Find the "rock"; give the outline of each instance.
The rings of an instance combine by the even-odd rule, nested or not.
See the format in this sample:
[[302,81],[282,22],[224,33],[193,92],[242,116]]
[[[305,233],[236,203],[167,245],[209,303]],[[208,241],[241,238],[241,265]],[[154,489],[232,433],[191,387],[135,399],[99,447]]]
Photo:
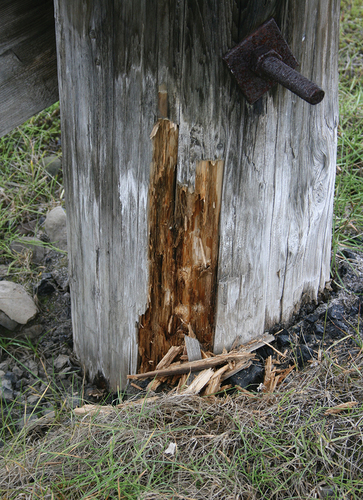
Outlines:
[[10,401],[9,402],[14,400],[14,394],[12,390],[4,387],[0,387],[0,398],[6,401]]
[[16,390],[21,391],[23,391],[25,387],[27,387],[29,385],[29,381],[26,377],[19,379],[15,385]]
[[70,396],[70,394],[67,398],[67,402],[70,408],[74,409],[82,405],[82,400],[80,396]]
[[64,380],[68,375],[68,371],[69,373],[72,369],[72,367],[71,366],[67,366],[65,369],[58,373],[58,375],[59,379]]
[[18,379],[22,378],[24,374],[24,372],[21,368],[16,365],[16,366],[13,367],[12,371],[15,375],[17,378]]
[[53,278],[59,289],[60,289],[64,292],[68,292],[66,291],[69,290],[69,281],[68,272],[67,268],[61,268],[63,269],[53,271],[52,274]]
[[7,330],[12,331],[13,331],[20,325],[15,321],[11,320],[4,312],[0,311],[0,329],[1,331],[1,326]]
[[57,176],[62,166],[62,163],[61,158],[55,155],[51,155],[43,158],[42,163],[44,168],[47,172],[49,174],[53,177]]
[[[6,373],[4,372],[7,372],[9,368],[10,362],[7,360],[6,360],[0,363],[0,377]],[[1,373],[2,372],[4,373]]]
[[13,386],[11,379],[3,372],[5,371],[0,371],[0,398],[6,401],[11,401],[14,399]]
[[344,324],[343,324],[339,321],[335,321],[333,325],[333,323],[329,323],[326,325],[325,332],[325,338],[338,339],[343,338],[346,334],[346,328]]
[[27,369],[27,373],[28,373],[33,376],[36,377],[38,376],[38,367],[37,363],[33,360],[32,359],[28,359],[23,362],[24,367]]
[[[37,312],[37,308],[32,298],[21,285],[3,280],[5,281],[0,281],[0,311],[6,315],[11,320],[19,324],[25,324],[36,316]],[[0,318],[0,325],[7,327],[2,321],[7,322],[6,318]]]
[[328,312],[327,314],[329,319],[333,321],[339,320],[343,320],[345,311],[344,310],[344,306],[340,305],[331,305],[333,306],[329,307]]
[[313,329],[314,332],[317,337],[322,337],[324,334],[325,330],[324,326],[318,323],[315,323]]
[[56,290],[56,286],[54,282],[53,283],[53,278],[51,273],[42,273],[41,277],[41,281],[35,285],[34,289],[35,293],[39,296],[46,296],[51,294]]
[[319,318],[319,314],[317,313],[313,313],[307,316],[306,315],[305,321],[306,321],[311,324],[315,323]]
[[42,335],[43,331],[43,326],[41,325],[33,325],[33,326],[25,328],[21,331],[21,336],[22,336],[30,340],[35,340],[39,338]]
[[51,210],[47,215],[44,225],[45,230],[50,239],[51,242],[60,249],[66,251],[67,249],[67,243],[66,220],[66,214],[62,207],[58,206]]
[[40,399],[40,395],[32,395],[27,397],[27,403],[31,405],[33,405],[37,403],[38,403],[39,399]]
[[326,486],[323,486],[319,487],[320,498],[324,499],[327,498],[327,499],[332,498],[336,498],[336,492],[334,488],[335,487]]
[[17,377],[14,372],[8,372],[4,374],[3,380],[8,380],[11,384],[11,386],[15,385],[17,381]]
[[35,264],[41,264],[45,257],[45,249],[42,243],[42,241],[35,237],[23,236],[24,237],[17,239],[19,240],[13,241],[10,245],[11,252],[20,254],[28,250],[32,251],[31,261]]
[[231,384],[236,387],[236,385],[249,390],[256,390],[259,384],[263,382],[264,374],[264,368],[261,364],[256,363],[245,369],[244,369],[225,380],[225,384]]
[[279,349],[285,348],[289,348],[291,345],[292,340],[287,330],[283,330],[280,334],[276,336],[277,345]]
[[60,370],[69,362],[69,356],[61,354],[54,360],[54,368],[59,371]]

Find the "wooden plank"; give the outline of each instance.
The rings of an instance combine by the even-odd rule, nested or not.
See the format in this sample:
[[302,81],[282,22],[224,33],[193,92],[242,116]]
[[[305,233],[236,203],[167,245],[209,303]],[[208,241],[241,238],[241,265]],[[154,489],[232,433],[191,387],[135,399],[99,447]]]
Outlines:
[[4,135],[36,113],[58,101],[57,64],[53,0],[2,0],[0,6],[0,136]]
[[[55,0],[61,100],[70,264],[70,279],[75,349],[92,377],[100,373],[114,389],[125,385],[127,373],[136,373],[139,353],[145,370],[154,367],[190,322],[199,341],[214,344],[215,353],[229,348],[238,335],[244,343],[266,331],[274,322],[288,321],[306,298],[314,299],[329,277],[330,247],[338,114],[337,97],[337,55],[339,0],[302,0],[298,3],[285,0],[228,0],[217,2],[202,0],[123,0]],[[253,106],[248,105],[221,57],[244,37],[273,14],[300,63],[300,71],[325,89],[326,96],[321,104],[312,107],[281,87],[272,90]],[[151,173],[155,158],[150,134],[157,120],[166,116],[178,129],[177,159],[173,181],[174,199],[160,197],[176,211],[157,228],[152,222]],[[181,192],[196,206],[196,192],[202,199],[208,171],[216,164],[223,165],[223,173],[218,229],[204,233],[213,258],[207,256],[206,243],[198,246],[200,225],[191,231],[190,221],[204,222],[203,213],[186,218],[185,245],[174,236],[183,226],[175,217]],[[161,269],[168,254],[175,269],[193,271],[191,283],[179,287],[176,303],[167,302],[176,293],[168,285],[175,282],[165,268],[163,284],[154,296],[156,279],[155,264]],[[196,288],[200,297],[193,297],[193,282],[204,265],[208,293],[202,298],[202,280]],[[217,268],[208,278],[208,260],[216,262]],[[159,144],[161,153],[169,149],[167,136]],[[150,252],[150,226],[155,237]],[[177,245],[174,256],[167,244]],[[162,340],[153,344],[155,335]]]

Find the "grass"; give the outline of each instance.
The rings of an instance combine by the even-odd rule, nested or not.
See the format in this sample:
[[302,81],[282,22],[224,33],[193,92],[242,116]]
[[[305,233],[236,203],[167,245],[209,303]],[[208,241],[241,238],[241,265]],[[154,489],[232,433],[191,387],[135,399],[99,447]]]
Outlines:
[[[260,499],[283,500],[325,498],[344,500],[360,500],[363,496],[363,369],[362,344],[358,356],[341,359],[340,343],[307,370],[291,374],[275,393],[202,398],[172,394],[153,401],[100,408],[96,411],[76,416],[51,375],[47,381],[49,392],[41,390],[42,377],[34,376],[39,395],[47,400],[54,412],[48,420],[36,420],[19,433],[15,417],[19,412],[16,401],[7,407],[1,402],[0,409],[2,425],[0,438],[5,444],[0,450],[0,495],[4,500],[37,499],[207,499],[254,500]],[[21,236],[23,227],[32,222],[37,233],[47,210],[63,202],[62,177],[50,178],[43,167],[42,158],[49,154],[60,154],[59,107],[55,104],[0,140],[0,262],[10,278],[25,283],[40,270],[32,265],[28,255],[14,256],[9,249],[10,243]],[[363,128],[363,61],[362,32],[363,6],[361,0],[343,0],[342,7],[340,66],[340,117],[334,218],[332,271],[335,275],[344,248],[363,249],[363,144],[361,132]],[[26,342],[1,339],[0,352],[10,353],[21,361],[26,356],[38,356],[38,348]],[[345,410],[337,406],[352,401],[359,404]],[[166,453],[171,443],[177,445],[174,453]],[[83,391],[75,383],[74,394]],[[37,404],[31,414],[37,417]],[[328,413],[334,407],[337,413]]]
[[[206,499],[303,499],[322,498],[322,492],[330,492],[330,498],[357,500],[363,496],[363,434],[361,425],[363,410],[362,378],[363,360],[361,356],[354,364],[354,369],[349,371],[337,364],[335,358],[325,357],[321,363],[291,379],[277,394],[209,398],[175,395],[162,396],[156,401],[131,404],[100,408],[96,411],[77,416],[67,413],[67,419],[60,419],[49,425],[45,439],[35,439],[36,428],[18,438],[3,455],[7,473],[0,474],[0,491],[7,491],[7,499],[24,498],[86,499],[90,498],[141,499]],[[342,403],[353,400],[360,402],[357,406],[334,415],[326,411]],[[166,453],[171,443],[176,444],[175,453]]]
[[339,64],[340,74],[339,96],[340,100],[340,121],[338,133],[338,155],[334,213],[333,250],[335,256],[344,248],[352,248],[363,249],[363,240],[362,236],[363,228],[363,142],[362,138],[363,122],[363,50],[362,46],[363,24],[363,3],[359,0],[343,0],[342,5]]
[[33,117],[22,126],[17,128],[5,137],[0,138],[0,264],[7,267],[7,276],[16,276],[18,282],[26,282],[32,273],[29,254],[14,255],[10,249],[10,244],[28,232],[37,234],[48,210],[58,204],[62,203],[63,189],[60,179],[49,176],[42,162],[43,157],[50,154],[60,155],[59,141],[60,137],[60,128],[59,105],[56,104],[38,115]]

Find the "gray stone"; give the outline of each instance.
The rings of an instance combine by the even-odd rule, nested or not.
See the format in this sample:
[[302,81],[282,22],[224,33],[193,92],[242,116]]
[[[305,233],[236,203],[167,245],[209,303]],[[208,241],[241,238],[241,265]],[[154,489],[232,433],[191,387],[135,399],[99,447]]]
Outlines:
[[14,394],[12,390],[4,387],[0,387],[0,398],[6,401],[13,401],[14,399]]
[[6,401],[11,401],[14,399],[13,386],[11,381],[7,376],[4,371],[0,370],[0,399],[2,399]]
[[12,331],[13,331],[20,325],[15,321],[11,320],[4,312],[0,311],[0,327],[2,327],[7,330]]
[[43,158],[42,161],[43,166],[47,173],[54,177],[58,174],[62,166],[62,163],[61,158],[55,155],[51,155]]
[[58,373],[58,375],[59,379],[63,380],[64,378],[65,380],[68,375],[68,372],[72,370],[73,369],[69,366],[65,368],[65,369]]
[[4,360],[4,361],[0,363],[0,376],[1,378],[1,373],[2,371],[4,375],[8,370],[10,365],[10,363],[8,360]]
[[31,405],[32,405],[36,404],[39,400],[40,399],[40,395],[32,395],[27,397],[27,403]]
[[54,360],[54,368],[57,370],[61,370],[69,361],[69,356],[61,354]]
[[26,338],[30,340],[35,340],[39,338],[42,334],[43,332],[43,326],[41,325],[33,325],[33,326],[25,328],[21,331],[21,335]]
[[8,371],[9,372],[5,373],[4,378],[5,379],[10,381],[12,385],[15,385],[18,379],[18,378],[14,372]]
[[[37,377],[38,375],[38,367],[37,363],[33,360],[31,359],[29,359],[25,361],[24,360],[23,364],[34,377]],[[32,383],[33,381],[29,380],[29,383]],[[34,380],[34,384],[35,383],[38,381],[36,380]]]
[[18,379],[22,377],[23,377],[24,373],[24,372],[20,367],[16,366],[14,366],[12,370],[12,371],[16,376]]
[[17,253],[21,254],[25,251],[32,251],[31,261],[35,264],[40,264],[44,261],[46,251],[41,240],[37,238],[33,237],[24,236],[13,242],[9,245],[13,253]]
[[[27,387],[29,384],[29,380],[25,377],[18,380],[15,386],[17,390],[23,391],[25,387]],[[25,402],[25,399],[24,400]]]
[[67,242],[66,219],[66,214],[62,207],[58,206],[53,209],[47,214],[46,219],[44,223],[44,227],[46,232],[52,243],[60,249],[66,251],[67,249]]
[[[36,316],[37,312],[37,308],[33,300],[22,285],[3,280],[4,281],[0,281],[0,311],[4,313],[9,319],[19,324],[25,324]],[[0,325],[7,327],[2,323],[0,317]]]
[[12,391],[13,387],[12,381],[7,378],[2,378],[1,383],[1,387]]

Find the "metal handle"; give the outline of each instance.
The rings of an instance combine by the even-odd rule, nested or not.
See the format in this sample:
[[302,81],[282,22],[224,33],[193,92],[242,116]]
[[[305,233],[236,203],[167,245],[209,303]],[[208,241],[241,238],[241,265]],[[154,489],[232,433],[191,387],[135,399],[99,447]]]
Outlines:
[[313,105],[320,103],[324,97],[325,93],[320,87],[284,63],[275,51],[270,51],[265,54],[258,57],[254,71],[260,76],[269,80],[273,80],[281,84],[307,102]]

